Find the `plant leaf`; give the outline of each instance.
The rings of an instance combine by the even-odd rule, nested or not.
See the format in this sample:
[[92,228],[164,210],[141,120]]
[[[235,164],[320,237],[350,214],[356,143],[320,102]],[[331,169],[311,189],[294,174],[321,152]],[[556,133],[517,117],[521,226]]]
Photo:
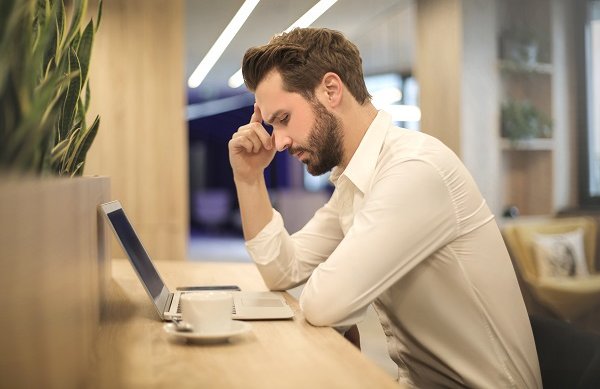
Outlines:
[[87,8],[87,0],[73,0],[73,10],[69,30],[66,36],[65,44],[70,46],[74,36],[79,32],[81,21],[86,12]]
[[61,168],[59,174],[62,175],[70,171],[70,167],[74,161],[74,153],[77,147],[78,140],[80,129],[78,128],[71,132],[68,142],[68,147],[61,161]]
[[86,87],[84,104],[83,109],[84,113],[87,113],[89,106],[91,98],[90,84],[90,80],[89,79],[86,83]]
[[56,145],[55,145],[51,151],[51,159],[50,161],[52,165],[54,165],[59,162],[63,158],[69,144],[69,139],[64,139]]
[[81,37],[81,34],[78,30],[73,37],[70,44],[70,48],[76,51],[77,53],[79,45]]
[[71,177],[80,176],[82,175],[85,163],[86,162],[82,161],[76,167],[71,174]]
[[100,122],[99,116],[96,116],[95,120],[87,131],[82,135],[74,158],[75,164],[78,166],[85,161],[86,155],[92,144],[97,134],[99,128]]
[[56,32],[53,43],[49,48],[47,55],[48,64],[52,58],[54,60],[55,66],[57,58],[60,58],[62,43],[64,36],[66,24],[65,15],[65,9],[64,4],[62,0],[54,0],[54,6],[56,9],[55,24],[56,22]]
[[94,35],[94,29],[93,22],[91,19],[81,36],[79,41],[79,45],[77,51],[77,55],[80,63],[81,73],[81,78],[82,82],[81,86],[83,89],[83,85],[87,80],[88,72],[90,61],[92,47]]
[[63,0],[53,0],[60,4],[59,5],[59,11],[57,14],[58,36],[59,40],[58,42],[60,45],[60,43],[64,37],[66,27],[65,8]]
[[81,96],[78,100],[77,105],[78,105],[76,118],[77,122],[78,123],[74,126],[77,127],[81,127],[83,132],[87,131],[87,127],[85,117],[86,113],[82,99],[81,100]]
[[96,20],[96,33],[99,27],[102,15],[103,0],[100,0],[98,6],[98,10]]
[[80,92],[81,80],[81,74],[79,61],[76,53],[72,48],[69,53],[69,72],[73,77],[69,85],[62,109],[62,113],[59,125],[60,140],[65,139],[72,127],[73,119],[75,115]]

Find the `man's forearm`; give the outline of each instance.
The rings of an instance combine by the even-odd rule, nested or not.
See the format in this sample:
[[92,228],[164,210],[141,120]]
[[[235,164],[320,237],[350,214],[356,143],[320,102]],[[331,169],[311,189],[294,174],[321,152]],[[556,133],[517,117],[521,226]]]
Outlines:
[[247,181],[235,180],[236,187],[240,209],[244,238],[247,241],[255,237],[271,220],[273,215],[272,206],[268,194],[264,178],[262,173],[255,181]]

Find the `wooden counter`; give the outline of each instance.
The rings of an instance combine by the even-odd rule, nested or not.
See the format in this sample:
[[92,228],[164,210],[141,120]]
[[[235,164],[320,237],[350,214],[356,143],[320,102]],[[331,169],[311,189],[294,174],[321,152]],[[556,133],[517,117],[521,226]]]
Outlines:
[[[170,338],[163,330],[163,325],[130,264],[124,260],[113,260],[113,280],[104,312],[89,382],[91,387],[127,387],[160,388],[164,387],[231,388],[399,388],[398,384],[333,329],[313,327],[305,321],[296,301],[286,293],[286,298],[296,314],[294,320],[250,322],[253,331],[220,344],[190,344]],[[246,291],[267,290],[254,265],[242,263],[158,262],[157,266],[162,277],[171,289],[181,285],[218,284],[236,284]]]

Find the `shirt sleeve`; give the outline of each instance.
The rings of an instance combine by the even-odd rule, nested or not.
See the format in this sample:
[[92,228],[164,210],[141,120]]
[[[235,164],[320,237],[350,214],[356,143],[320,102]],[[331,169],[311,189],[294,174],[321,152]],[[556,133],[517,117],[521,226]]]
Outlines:
[[308,322],[319,326],[342,326],[356,323],[368,305],[421,262],[453,239],[457,233],[455,209],[450,192],[440,172],[430,164],[417,159],[398,163],[377,174],[371,190],[365,197],[362,207],[355,216],[353,224],[345,237],[326,260],[314,270],[300,297],[300,305]]
[[339,224],[336,207],[336,199],[338,195],[334,194],[327,204],[318,210],[310,221],[299,231],[290,236],[285,229],[282,217],[277,211],[273,209],[273,218],[259,233],[256,237],[246,242],[246,247],[268,288],[272,290],[283,290],[291,288],[305,282],[317,266],[328,258],[343,238],[343,233]]

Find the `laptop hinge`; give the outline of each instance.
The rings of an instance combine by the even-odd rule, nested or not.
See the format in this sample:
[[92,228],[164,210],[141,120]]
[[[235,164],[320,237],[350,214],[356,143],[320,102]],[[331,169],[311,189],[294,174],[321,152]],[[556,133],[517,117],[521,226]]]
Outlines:
[[168,297],[166,301],[165,307],[163,308],[163,312],[166,313],[170,311],[171,304],[173,299],[174,295],[173,293],[169,293]]

